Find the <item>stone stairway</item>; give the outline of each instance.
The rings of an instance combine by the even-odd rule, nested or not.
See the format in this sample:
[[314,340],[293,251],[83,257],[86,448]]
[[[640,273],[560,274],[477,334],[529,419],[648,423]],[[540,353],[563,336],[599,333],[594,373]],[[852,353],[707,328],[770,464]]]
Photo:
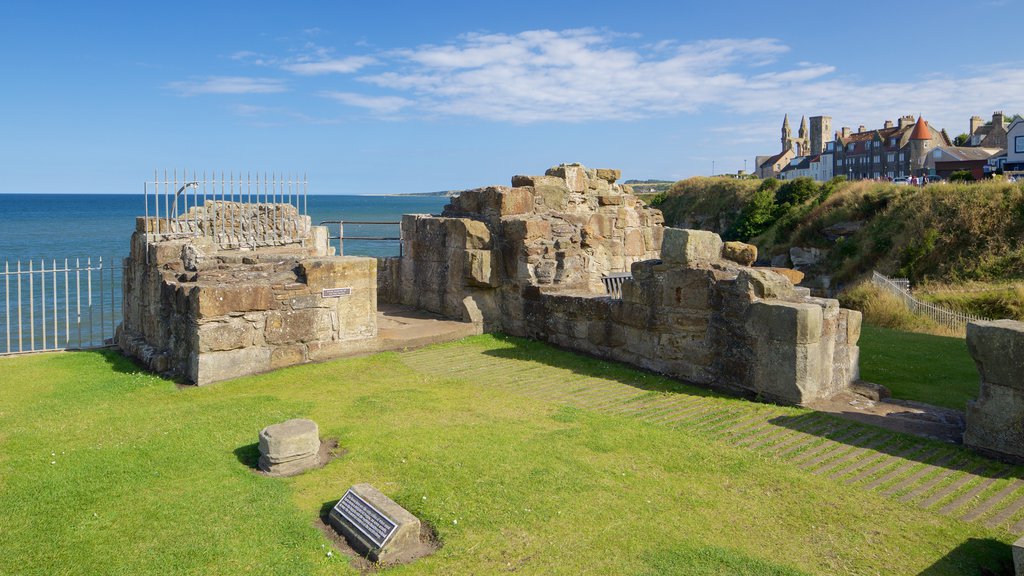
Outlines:
[[962,446],[901,434],[819,412],[739,400],[696,390],[692,392],[662,392],[643,389],[642,380],[655,378],[637,371],[634,384],[592,375],[507,354],[488,354],[486,349],[434,347],[403,353],[400,357],[412,370],[468,380],[528,397],[631,418],[707,436],[710,441],[718,441],[758,453],[847,486],[909,503],[941,515],[1004,530],[1016,535],[1024,534],[1024,469],[1011,466],[976,455]]

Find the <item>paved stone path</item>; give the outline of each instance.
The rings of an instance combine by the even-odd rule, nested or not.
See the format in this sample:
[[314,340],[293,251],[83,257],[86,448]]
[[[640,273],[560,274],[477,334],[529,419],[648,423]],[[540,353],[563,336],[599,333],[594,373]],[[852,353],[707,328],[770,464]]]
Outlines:
[[534,361],[514,358],[516,351],[488,352],[464,346],[425,348],[401,354],[406,364],[417,371],[460,378],[528,397],[636,419],[654,424],[685,430],[788,463],[841,484],[913,504],[942,515],[1005,530],[1017,535],[1024,534],[1024,470],[983,458],[959,446],[891,432],[818,412],[685,392],[655,392],[610,378],[604,378]]

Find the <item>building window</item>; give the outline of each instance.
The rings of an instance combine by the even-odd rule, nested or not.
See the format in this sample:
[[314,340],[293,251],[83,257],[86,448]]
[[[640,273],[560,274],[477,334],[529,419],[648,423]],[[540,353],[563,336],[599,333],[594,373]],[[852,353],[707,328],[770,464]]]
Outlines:
[[1024,153],[1024,136],[1015,136],[1015,153]]
[[904,161],[905,157],[904,153],[902,151],[899,155],[899,161],[902,162]]
[[895,154],[893,153],[888,153],[887,156],[887,162],[894,162],[895,156]]
[[879,163],[880,161],[880,155],[875,155],[873,160],[875,163]]

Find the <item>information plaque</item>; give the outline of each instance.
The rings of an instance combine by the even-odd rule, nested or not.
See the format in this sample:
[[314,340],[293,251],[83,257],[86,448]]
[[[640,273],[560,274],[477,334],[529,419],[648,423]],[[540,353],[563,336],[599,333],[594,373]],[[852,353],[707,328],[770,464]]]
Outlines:
[[352,292],[352,287],[338,287],[336,288],[326,288],[322,289],[322,298],[336,298],[346,296],[350,296]]
[[364,536],[378,548],[382,548],[394,533],[398,525],[370,504],[349,489],[333,508],[339,514]]

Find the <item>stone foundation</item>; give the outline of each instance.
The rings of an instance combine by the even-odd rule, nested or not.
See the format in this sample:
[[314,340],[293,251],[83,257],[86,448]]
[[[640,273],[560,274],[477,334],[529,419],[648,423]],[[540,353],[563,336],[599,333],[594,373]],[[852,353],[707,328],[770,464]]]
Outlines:
[[[245,250],[225,249],[217,239],[202,235],[156,232],[165,221],[139,219],[132,241],[124,279],[124,320],[117,333],[117,342],[126,354],[136,357],[154,371],[195,384],[204,384],[300,363],[328,359],[372,347],[376,333],[376,262],[373,258],[330,257],[326,229],[309,226],[309,217],[293,214],[294,223],[282,218],[277,224],[299,235]],[[266,224],[267,210],[238,207],[235,215],[250,214],[255,220],[247,225],[237,221],[241,236]],[[336,288],[348,288],[343,295],[324,291]]]

